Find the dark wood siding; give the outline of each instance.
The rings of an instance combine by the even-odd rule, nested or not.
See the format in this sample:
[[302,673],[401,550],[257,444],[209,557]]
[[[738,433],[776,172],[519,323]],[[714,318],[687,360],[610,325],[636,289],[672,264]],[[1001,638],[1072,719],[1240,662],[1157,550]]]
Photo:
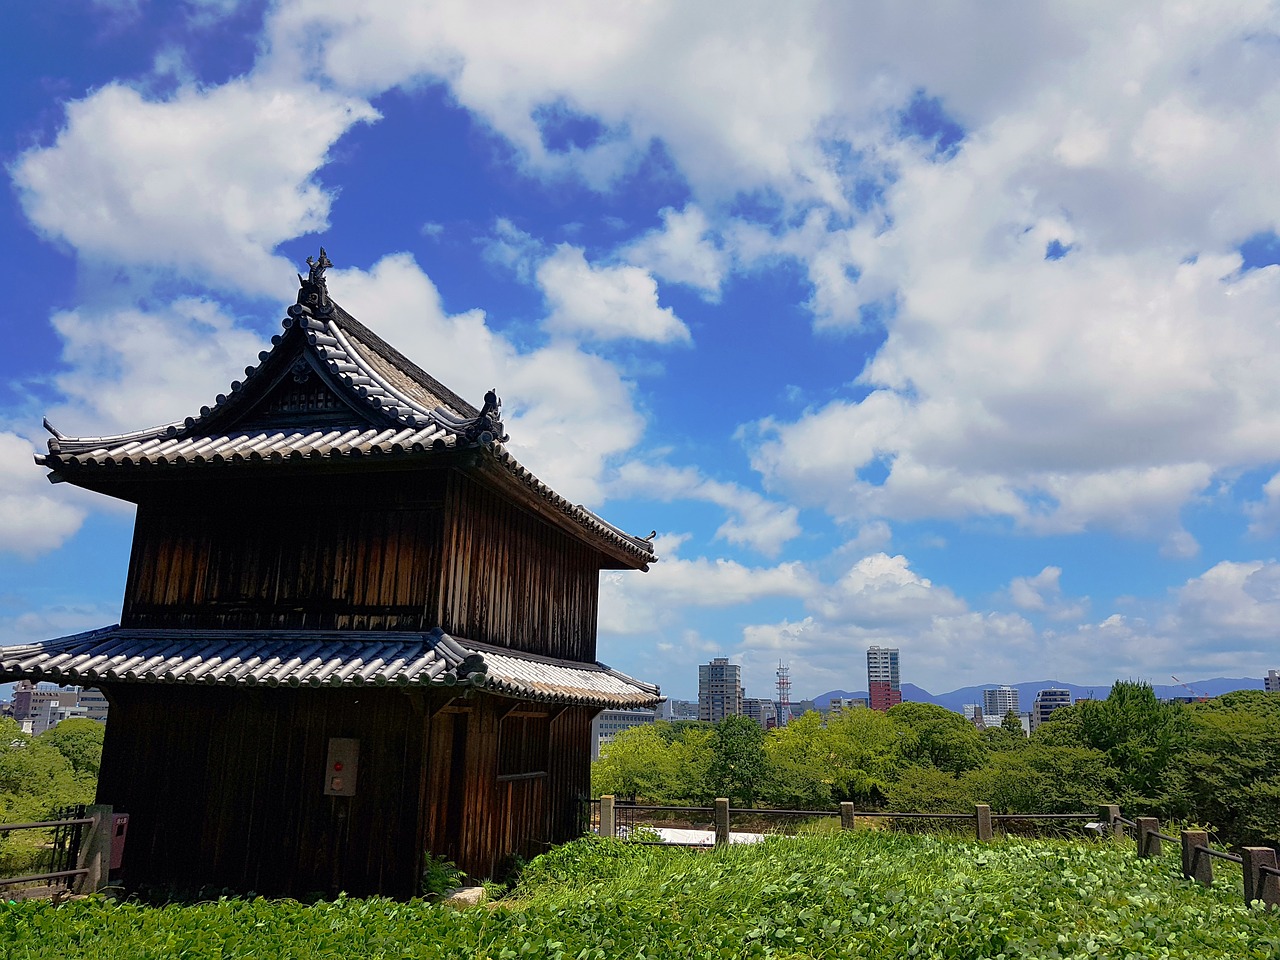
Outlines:
[[438,626],[462,638],[560,658],[590,662],[595,659],[600,553],[459,471],[429,471],[359,477],[313,476],[290,483],[235,480],[167,488],[140,501],[121,621],[124,626],[153,628],[427,630]]
[[[514,855],[530,857],[577,834],[589,782],[590,707],[557,708],[485,695],[450,701],[447,693],[363,688],[343,690],[226,689],[169,685],[116,685],[109,690],[112,702],[98,792],[99,801],[131,815],[123,878],[131,886],[177,882],[285,897],[338,892],[406,897],[416,894],[424,850],[452,860],[476,880],[504,872]],[[360,741],[358,792],[351,798],[324,796],[325,760],[330,737],[354,737]],[[531,764],[510,760],[515,749],[530,751]],[[499,773],[503,756],[514,772]]]
[[[129,885],[175,882],[287,896],[337,892],[407,897],[416,893],[420,861],[411,838],[417,836],[418,788],[423,762],[421,738],[408,735],[421,728],[424,711],[404,692],[371,689],[355,691],[225,690],[196,687],[135,685],[114,687],[97,798],[131,815],[124,870]],[[360,741],[358,793],[353,798],[323,795],[328,743],[330,737],[354,737]]]
[[438,625],[428,604],[440,575],[440,549],[445,473],[434,471],[360,477],[358,485],[343,477],[306,477],[291,483],[251,483],[242,479],[170,489],[140,502],[121,624],[135,627],[420,630]]
[[499,496],[460,471],[452,475],[447,495],[443,553],[444,575],[441,580],[439,601],[440,623],[445,630],[470,640],[566,659],[591,662],[595,660],[600,554],[514,503]]

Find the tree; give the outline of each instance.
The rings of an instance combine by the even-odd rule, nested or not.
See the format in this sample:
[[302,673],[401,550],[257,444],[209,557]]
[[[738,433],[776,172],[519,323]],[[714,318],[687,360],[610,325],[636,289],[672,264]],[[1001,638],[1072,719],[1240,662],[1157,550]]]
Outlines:
[[70,718],[59,723],[41,735],[40,739],[53,745],[69,762],[77,775],[87,776],[96,781],[100,764],[105,728],[101,723],[85,718]]
[[667,803],[685,799],[671,796],[673,768],[670,743],[658,728],[661,722],[635,726],[619,732],[612,741],[601,748],[599,759],[592,765],[592,791],[597,796],[608,794],[655,803]]
[[718,796],[724,796],[745,806],[752,806],[768,780],[769,767],[764,748],[764,731],[755,721],[743,716],[729,716],[717,723],[711,743],[712,757],[710,768],[710,783]]
[[765,735],[764,746],[772,777],[762,799],[770,805],[787,808],[826,809],[841,801],[851,801],[864,808],[882,806],[888,792],[888,782],[896,763],[897,729],[882,712],[863,709],[853,709],[835,713],[824,720],[820,713],[810,712]]
[[937,705],[928,703],[904,703],[892,708],[888,713],[902,735],[900,739],[899,754],[906,763],[928,765],[949,773],[958,774],[981,765],[985,759],[982,738],[974,726],[962,716]]
[[1116,681],[1105,701],[1082,701],[1077,705],[1082,745],[1105,752],[1116,777],[1120,792],[1116,800],[1125,806],[1169,812],[1167,805],[1161,802],[1172,783],[1166,783],[1172,757],[1189,746],[1189,714],[1181,703],[1159,703],[1150,684],[1138,681]]
[[0,822],[22,822],[45,819],[54,809],[72,804],[91,803],[93,799],[93,780],[77,778],[71,764],[52,744],[43,739],[24,734],[12,719],[0,719]]
[[1013,710],[1009,710],[1002,719],[1001,728],[1007,732],[1016,735],[1020,740],[1025,736],[1021,720]]
[[1261,691],[1236,691],[1203,703],[1192,704],[1185,710],[1190,724],[1188,749],[1172,758],[1173,775],[1166,779],[1183,789],[1187,809],[1193,810],[1196,819],[1213,824],[1223,841],[1244,844],[1273,844],[1280,835],[1280,733],[1280,697]]

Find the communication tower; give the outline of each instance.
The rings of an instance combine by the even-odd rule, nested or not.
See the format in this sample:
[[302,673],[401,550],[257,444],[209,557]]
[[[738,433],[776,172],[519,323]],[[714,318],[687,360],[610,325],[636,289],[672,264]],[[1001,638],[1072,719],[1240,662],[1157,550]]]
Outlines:
[[790,703],[790,696],[791,682],[789,674],[789,666],[780,661],[776,674],[776,683],[778,698],[778,709],[777,726],[782,727],[786,726],[791,716]]

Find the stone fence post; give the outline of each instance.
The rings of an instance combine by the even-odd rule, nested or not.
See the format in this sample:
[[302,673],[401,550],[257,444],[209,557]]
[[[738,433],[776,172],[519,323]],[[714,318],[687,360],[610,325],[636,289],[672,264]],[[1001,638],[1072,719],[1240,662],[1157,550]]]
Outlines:
[[990,841],[993,835],[990,805],[986,804],[976,804],[974,813],[976,836],[979,841]]
[[1194,879],[1207,886],[1213,883],[1212,859],[1203,850],[1208,847],[1208,833],[1201,830],[1183,830],[1181,834],[1182,846],[1181,850],[1182,870],[1184,877]]
[[855,829],[855,823],[856,819],[855,814],[854,803],[845,801],[840,803],[840,818],[842,830],[851,830]]
[[1263,872],[1262,868],[1276,869],[1277,863],[1276,851],[1269,847],[1243,847],[1241,854],[1243,862],[1244,894],[1246,904],[1258,900],[1272,907],[1280,905],[1280,878],[1274,874]]
[[79,877],[75,888],[78,893],[91,893],[99,891],[108,885],[110,868],[113,835],[113,808],[108,805],[95,805],[87,807],[85,815],[94,821],[85,826],[76,869],[88,869],[88,873]]
[[1158,834],[1160,826],[1158,819],[1153,817],[1138,817],[1135,821],[1137,825],[1137,849],[1139,858],[1148,858],[1159,857],[1162,853],[1162,842]]
[[716,846],[727,845],[730,841],[729,812],[729,800],[725,798],[715,798],[714,803],[714,820],[715,842]]
[[1123,837],[1123,825],[1119,822],[1120,814],[1120,806],[1115,804],[1104,804],[1099,806],[1098,811],[1099,820],[1103,823],[1112,837],[1117,839]]
[[600,814],[599,835],[607,837],[616,837],[615,795],[602,795],[600,799]]

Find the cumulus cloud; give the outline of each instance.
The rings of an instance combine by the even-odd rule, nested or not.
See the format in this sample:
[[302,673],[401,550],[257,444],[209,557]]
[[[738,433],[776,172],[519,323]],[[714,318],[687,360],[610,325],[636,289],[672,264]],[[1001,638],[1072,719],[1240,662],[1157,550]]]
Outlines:
[[111,606],[87,604],[66,604],[31,610],[13,616],[0,616],[0,641],[5,645],[15,645],[68,635],[104,626],[116,622],[120,613],[118,604]]
[[966,604],[948,588],[934,585],[931,580],[920,576],[911,569],[904,555],[890,556],[881,552],[861,559],[854,563],[816,607],[825,619],[854,623],[861,627],[899,627],[915,625],[935,617],[955,614],[966,610]]
[[1276,473],[1262,487],[1263,500],[1250,502],[1245,505],[1245,512],[1249,519],[1249,534],[1258,537],[1266,537],[1275,534],[1280,528],[1280,473]]
[[718,301],[722,284],[731,265],[730,256],[712,237],[710,224],[706,213],[696,205],[690,204],[680,211],[669,208],[660,211],[664,226],[643,235],[623,249],[621,256],[633,263],[646,268],[666,281],[688,285],[700,291],[705,298],[713,302]]
[[478,405],[486,390],[496,386],[504,402],[503,417],[512,441],[507,445],[525,465],[567,498],[596,505],[604,498],[603,475],[611,459],[633,448],[642,436],[645,422],[635,407],[631,387],[612,363],[561,341],[525,351],[491,327],[480,309],[448,315],[433,283],[409,254],[395,254],[380,259],[370,270],[330,270],[329,289],[343,306],[452,389]]
[[[1234,245],[1280,220],[1270,161],[1280,143],[1280,89],[1264,37],[1276,33],[1275,11],[1259,3],[1223,10],[1169,5],[1063,9],[930,7],[927,15],[893,6],[842,12],[823,4],[705,6],[653,3],[602,19],[570,4],[553,12],[502,9],[507,31],[490,30],[496,7],[403,11],[390,2],[348,10],[326,0],[291,0],[271,21],[277,47],[322,28],[311,64],[357,94],[432,78],[514,144],[532,171],[605,183],[659,141],[695,199],[623,251],[661,277],[715,295],[733,258],[744,265],[778,255],[802,262],[812,287],[810,307],[820,327],[835,329],[882,321],[889,336],[859,385],[871,397],[837,401],[794,422],[764,421],[755,465],[775,488],[844,517],[1003,517],[1032,532],[1075,532],[1100,526],[1163,541],[1167,555],[1186,557],[1198,549],[1178,514],[1216,475],[1280,459],[1274,387],[1254,360],[1277,347],[1271,317],[1280,305],[1277,270],[1239,274]],[[592,120],[595,137],[566,146],[548,134],[549,115]],[[937,132],[911,112],[921,102],[955,123],[959,145],[939,152]],[[839,439],[819,450],[803,445],[812,425]],[[597,325],[577,310],[556,321],[576,330]],[[650,311],[640,329],[679,335]],[[585,260],[564,274],[589,277]]]
[[1280,348],[1280,334],[1268,319],[1280,310],[1280,270],[1268,269],[1239,275],[1236,255],[1168,266],[1153,258],[1102,258],[1072,268],[1029,249],[1015,271],[1012,260],[994,278],[961,238],[950,254],[937,247],[936,272],[911,286],[885,343],[860,380],[870,392],[860,400],[836,400],[789,423],[767,418],[754,430],[753,462],[772,486],[843,518],[997,516],[1037,533],[1076,532],[1097,526],[1167,540],[1174,556],[1194,553],[1195,544],[1179,526],[1179,510],[1222,472],[1280,457],[1280,429],[1262,412],[1280,403],[1280,390],[1255,360]]
[[67,497],[57,496],[47,482],[44,472],[32,462],[36,450],[30,440],[11,432],[0,432],[0,550],[30,558],[57,548],[78,531],[87,513],[83,506]]
[[377,114],[364,100],[257,74],[206,89],[187,84],[169,96],[154,99],[131,87],[113,82],[68,105],[66,123],[51,146],[34,148],[18,158],[11,170],[26,215],[40,231],[73,247],[82,258],[135,268],[170,269],[208,282],[257,293],[276,294],[294,273],[292,264],[273,253],[279,242],[325,228],[332,196],[315,177],[333,143],[354,123],[375,119]]
[[1071,620],[1083,617],[1088,607],[1088,598],[1070,599],[1065,597],[1060,584],[1061,568],[1056,566],[1046,566],[1036,576],[1014,578],[1009,585],[1008,591],[1010,599],[1017,608],[1028,612],[1044,614],[1055,620]]
[[587,262],[582,249],[561,243],[536,269],[536,278],[552,310],[544,323],[548,330],[588,340],[632,339],[662,343],[690,340],[688,329],[670,308],[659,307],[657,285],[648,272],[635,266],[596,266]]
[[672,466],[632,461],[620,467],[615,481],[610,484],[609,493],[616,497],[639,496],[650,497],[665,501],[692,500],[709,502],[727,510],[731,516],[717,529],[716,536],[733,544],[748,546],[770,556],[776,556],[783,546],[801,533],[795,506],[777,503],[737,484],[709,479],[694,467],[677,468]]
[[605,573],[601,579],[600,608],[600,629],[602,634],[629,635],[650,633],[654,628],[676,624],[684,612],[694,608],[721,608],[742,605],[769,598],[809,596],[817,588],[817,581],[801,562],[786,562],[770,567],[752,567],[728,559],[700,557],[688,560],[678,555],[687,536],[666,535],[655,538],[655,550],[662,559],[643,575],[631,573]]
[[178,420],[197,412],[242,375],[245,365],[255,363],[258,354],[267,344],[262,336],[237,324],[220,305],[202,298],[182,298],[149,311],[132,308],[99,309],[87,308],[54,314],[51,322],[63,341],[62,360],[67,367],[53,379],[65,400],[49,410],[49,419],[69,436],[109,435]]

